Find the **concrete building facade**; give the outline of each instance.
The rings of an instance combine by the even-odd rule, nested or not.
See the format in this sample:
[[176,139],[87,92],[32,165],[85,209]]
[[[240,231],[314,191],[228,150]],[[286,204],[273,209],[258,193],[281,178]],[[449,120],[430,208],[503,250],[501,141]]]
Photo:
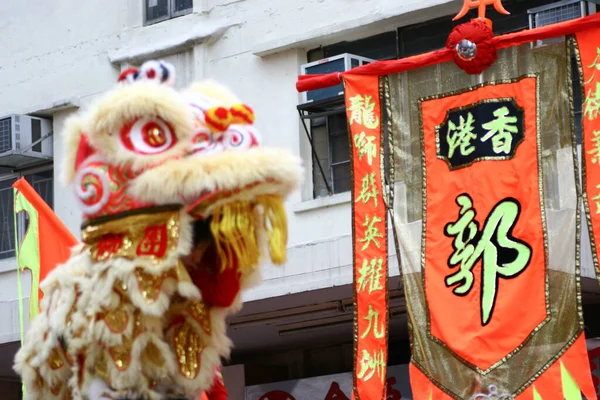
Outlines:
[[[451,17],[463,2],[444,0],[137,0],[74,1],[4,0],[0,4],[0,117],[13,114],[38,116],[52,121],[54,160],[22,170],[4,169],[0,178],[0,195],[3,227],[0,251],[7,253],[0,261],[0,390],[17,399],[20,384],[9,366],[20,337],[16,265],[14,249],[10,184],[20,176],[30,176],[62,221],[79,238],[80,213],[71,192],[57,183],[63,142],[60,134],[67,116],[95,100],[114,85],[121,70],[151,58],[162,58],[176,65],[178,88],[198,79],[211,78],[227,84],[256,111],[257,124],[266,145],[285,147],[304,158],[306,170],[301,189],[287,203],[289,215],[289,261],[283,268],[265,267],[263,284],[246,294],[247,308],[231,322],[231,333],[237,347],[226,371],[234,400],[243,399],[244,386],[348,371],[352,354],[351,301],[352,263],[350,193],[343,190],[344,172],[336,178],[330,161],[327,169],[333,179],[340,179],[341,189],[329,197],[314,189],[317,184],[313,169],[313,158],[296,107],[302,99],[294,88],[302,64],[339,53],[354,53],[373,58],[394,58],[434,49],[449,31]],[[407,336],[398,266],[390,241],[392,305],[397,314],[392,313],[392,339],[400,343],[389,364],[408,361]],[[523,13],[533,1],[505,1],[520,10],[519,23],[529,18]],[[447,23],[437,36],[424,23],[444,17]],[[593,270],[590,258],[582,262],[583,276],[593,278]],[[595,285],[584,279],[585,290],[597,296]],[[23,293],[29,293],[29,279],[23,279]],[[535,6],[552,2],[537,0]]]

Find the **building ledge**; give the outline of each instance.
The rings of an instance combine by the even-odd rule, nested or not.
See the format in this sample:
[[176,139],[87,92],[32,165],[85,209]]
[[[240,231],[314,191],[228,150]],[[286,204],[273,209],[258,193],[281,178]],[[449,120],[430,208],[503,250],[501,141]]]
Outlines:
[[[369,34],[375,34],[374,29],[381,33],[394,29],[409,23],[417,23],[432,18],[432,13],[423,10],[423,2],[416,0],[408,0],[402,1],[402,6],[397,6],[398,1],[384,0],[384,5],[370,14],[359,18],[352,18],[323,27],[286,36],[260,43],[253,47],[251,51],[255,55],[261,57],[292,49],[313,47],[358,39]],[[428,4],[428,8],[434,8],[434,13],[438,16],[452,13],[457,8],[452,0],[436,0]],[[452,7],[442,7],[448,4]]]
[[[159,24],[139,28],[135,28],[143,31],[132,33],[132,38],[128,44],[109,55],[109,61],[113,64],[118,65],[127,63],[132,64],[138,63],[145,60],[157,58],[178,53],[189,49],[198,44],[205,43],[212,43],[222,37],[225,32],[231,27],[239,25],[238,23],[233,23],[224,21],[216,22],[208,22],[205,18],[195,15],[191,17],[198,20],[192,29],[186,29],[179,33],[166,35],[163,27]],[[162,38],[162,40],[153,40],[157,37]]]
[[330,207],[337,205],[350,203],[351,199],[351,192],[345,192],[343,193],[337,194],[327,197],[322,197],[314,199],[301,202],[293,206],[294,213],[301,213],[317,209]]
[[37,106],[32,109],[34,111],[28,110],[27,114],[35,115],[41,117],[51,117],[55,112],[68,110],[71,109],[76,109],[80,107],[80,99],[76,97],[69,97],[56,100],[46,104],[42,104]]

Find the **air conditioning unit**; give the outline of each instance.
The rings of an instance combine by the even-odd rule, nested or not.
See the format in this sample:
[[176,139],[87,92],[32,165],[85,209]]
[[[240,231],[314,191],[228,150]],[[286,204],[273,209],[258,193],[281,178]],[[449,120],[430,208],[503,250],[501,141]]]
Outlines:
[[19,115],[15,114],[0,118],[0,166],[18,169],[23,167],[30,166],[49,160],[53,159],[52,121],[47,119],[39,118],[26,115]]
[[[563,0],[558,2],[535,8],[528,10],[529,20],[529,25],[530,29],[537,28],[558,23],[583,17],[588,15],[588,6],[587,1],[573,0]],[[532,44],[532,47],[539,47],[562,42],[564,39],[560,37],[544,40],[539,40]]]
[[[356,67],[368,64],[375,61],[375,60],[347,53],[309,63],[301,66],[301,72],[303,75],[318,74],[326,74],[336,72],[344,72]],[[303,93],[303,104],[326,99],[338,96],[344,93],[343,85],[341,84],[336,86],[317,90],[310,91]]]

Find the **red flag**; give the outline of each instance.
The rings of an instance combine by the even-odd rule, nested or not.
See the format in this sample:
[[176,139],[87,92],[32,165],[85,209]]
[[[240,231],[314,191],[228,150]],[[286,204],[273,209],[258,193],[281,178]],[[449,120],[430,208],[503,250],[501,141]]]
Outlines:
[[32,298],[36,297],[33,290],[38,290],[38,301],[41,301],[43,295],[38,286],[56,266],[67,261],[71,253],[71,248],[77,244],[77,240],[55,214],[52,210],[23,177],[13,184],[15,191],[15,213],[22,211],[27,212],[29,219],[29,226],[20,248],[19,263],[21,269],[29,268],[32,273]]

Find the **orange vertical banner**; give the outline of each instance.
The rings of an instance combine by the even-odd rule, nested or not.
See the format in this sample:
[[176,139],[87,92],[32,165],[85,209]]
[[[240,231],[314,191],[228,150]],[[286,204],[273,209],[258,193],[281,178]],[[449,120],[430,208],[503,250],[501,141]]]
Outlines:
[[583,162],[583,178],[584,200],[590,233],[590,237],[594,263],[597,277],[600,283],[600,269],[598,261],[598,254],[600,250],[600,44],[597,40],[600,36],[600,28],[580,32],[576,36],[577,44],[579,49],[580,67],[583,83],[582,90],[584,99],[582,108],[583,124],[583,138],[582,142]]
[[387,280],[388,276],[387,241],[387,220],[386,207],[383,195],[382,170],[382,124],[379,88],[379,78],[375,76],[360,76],[346,75],[344,79],[345,83],[345,97],[350,134],[353,178],[352,199],[354,286],[354,360],[353,397],[357,400],[376,400],[385,398],[385,386],[387,366],[388,314]]
[[425,290],[429,308],[430,334],[449,348],[460,358],[485,372],[517,349],[548,318],[546,304],[546,262],[538,163],[536,77],[526,77],[510,83],[487,85],[459,94],[421,102],[425,158],[426,208],[424,252]]

